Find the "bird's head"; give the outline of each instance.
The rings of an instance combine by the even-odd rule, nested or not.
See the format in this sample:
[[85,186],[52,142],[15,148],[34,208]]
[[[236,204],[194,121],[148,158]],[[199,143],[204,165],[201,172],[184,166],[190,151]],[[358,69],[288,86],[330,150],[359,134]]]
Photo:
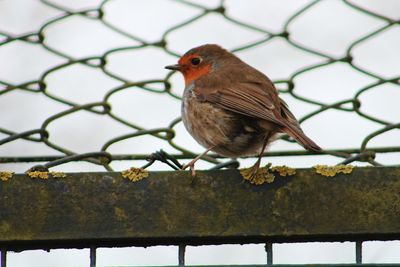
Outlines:
[[180,71],[183,75],[185,80],[185,84],[187,85],[191,83],[197,79],[209,73],[217,70],[227,57],[229,58],[232,54],[229,53],[229,52],[217,45],[211,44],[207,44],[192,49],[187,52],[179,59],[178,64],[166,66],[165,68],[167,69]]

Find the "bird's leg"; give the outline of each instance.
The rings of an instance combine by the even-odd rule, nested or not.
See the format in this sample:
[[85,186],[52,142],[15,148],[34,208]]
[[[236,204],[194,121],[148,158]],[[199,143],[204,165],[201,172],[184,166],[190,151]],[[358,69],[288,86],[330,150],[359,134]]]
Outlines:
[[268,134],[264,140],[264,142],[261,150],[258,156],[258,158],[256,162],[251,168],[250,177],[254,177],[257,173],[260,166],[262,156],[267,145],[269,140],[270,134]]
[[189,162],[190,163],[185,164],[182,168],[182,170],[184,170],[189,167],[190,167],[191,173],[192,171],[192,176],[195,176],[195,170],[194,165],[199,159],[205,155],[216,146],[212,146]]

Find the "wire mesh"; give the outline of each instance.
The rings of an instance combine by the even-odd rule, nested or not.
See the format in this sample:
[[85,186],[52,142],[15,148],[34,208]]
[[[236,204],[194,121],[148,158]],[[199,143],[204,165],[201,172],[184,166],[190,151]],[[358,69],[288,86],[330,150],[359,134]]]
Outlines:
[[[398,26],[399,21],[366,9],[350,1],[341,1],[348,7],[365,16],[373,17],[381,22],[381,26],[352,41],[347,47],[345,57],[335,57],[302,44],[291,38],[291,26],[305,14],[316,7],[321,1],[310,2],[287,18],[282,32],[275,33],[232,17],[226,11],[226,2],[220,1],[218,8],[210,8],[204,5],[185,1],[173,0],[177,4],[187,6],[198,10],[198,14],[166,30],[157,42],[149,42],[122,29],[107,20],[106,7],[112,1],[106,0],[101,2],[98,7],[77,11],[52,1],[42,0],[41,3],[60,12],[59,15],[45,22],[34,32],[18,35],[2,31],[0,35],[0,49],[18,42],[41,47],[48,53],[63,58],[63,63],[50,68],[34,79],[17,84],[0,79],[0,96],[4,96],[20,91],[43,96],[49,102],[57,102],[65,107],[63,111],[52,114],[43,120],[42,124],[28,131],[16,131],[6,127],[0,127],[0,132],[6,137],[0,140],[0,145],[22,140],[44,144],[57,153],[53,156],[40,156],[23,155],[10,157],[0,156],[0,163],[23,162],[45,162],[43,166],[48,168],[73,161],[86,161],[103,166],[108,170],[112,170],[110,163],[117,160],[148,160],[149,162],[141,167],[146,168],[158,160],[167,163],[173,168],[177,168],[173,158],[182,159],[192,158],[195,152],[176,143],[175,127],[182,120],[178,117],[161,128],[149,128],[115,114],[109,99],[122,91],[136,89],[158,94],[163,94],[173,99],[180,99],[180,95],[173,90],[171,83],[172,72],[168,73],[164,79],[154,79],[135,81],[128,80],[122,76],[111,71],[108,67],[110,57],[122,51],[138,51],[151,47],[159,49],[165,53],[178,58],[180,54],[170,49],[168,39],[170,35],[207,16],[218,15],[228,22],[240,27],[247,31],[254,31],[263,35],[260,40],[232,49],[232,53],[253,49],[277,39],[284,40],[287,44],[301,52],[318,56],[323,59],[320,63],[300,68],[284,80],[275,81],[282,95],[289,95],[298,100],[312,106],[313,110],[299,119],[302,123],[320,114],[331,110],[342,111],[380,125],[379,129],[366,133],[357,148],[323,150],[321,154],[333,155],[338,158],[337,162],[347,164],[357,161],[366,162],[375,166],[386,165],[375,160],[375,156],[381,153],[400,152],[400,146],[371,147],[371,140],[386,133],[398,131],[400,122],[383,120],[363,109],[363,95],[388,83],[399,89],[400,83],[400,76],[389,77],[372,71],[354,61],[353,51],[358,46],[373,39],[380,38],[381,33]],[[97,56],[78,58],[50,45],[47,39],[47,31],[55,25],[61,24],[73,16],[77,16],[100,23],[105,27],[135,44],[111,49]],[[129,133],[113,137],[104,143],[97,152],[79,153],[54,141],[49,130],[50,125],[77,113],[89,113],[105,116],[130,129]],[[372,78],[374,82],[358,89],[352,98],[326,103],[307,98],[298,93],[295,81],[298,77],[338,62],[345,64],[359,74]],[[80,104],[57,95],[48,90],[48,77],[76,64],[83,65],[100,71],[104,75],[118,82],[118,86],[108,89],[101,101]],[[140,137],[150,135],[164,142],[179,152],[170,156],[162,151],[151,154],[114,154],[109,151],[109,147],[119,142]],[[311,155],[315,152],[293,150],[265,152],[265,156]],[[211,153],[207,160],[215,164],[219,163],[217,155]],[[289,138],[283,135],[282,139],[291,142]],[[8,114],[7,110],[3,110],[2,114]]]

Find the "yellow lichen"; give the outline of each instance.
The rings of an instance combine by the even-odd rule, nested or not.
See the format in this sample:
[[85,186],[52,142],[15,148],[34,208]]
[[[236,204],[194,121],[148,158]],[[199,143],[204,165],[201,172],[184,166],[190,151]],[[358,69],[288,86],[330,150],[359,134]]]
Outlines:
[[123,177],[132,181],[132,182],[136,182],[148,177],[149,174],[147,170],[139,168],[135,168],[133,167],[127,170],[123,171],[122,172],[122,177]]
[[244,179],[248,181],[252,184],[259,185],[261,185],[265,183],[271,183],[273,182],[275,178],[274,174],[270,172],[270,168],[271,164],[267,164],[265,167],[259,168],[255,174],[254,175],[252,167],[240,169],[240,172]]
[[58,178],[65,178],[66,176],[66,174],[62,172],[59,172],[53,171],[49,173],[53,176],[51,177]]
[[3,171],[1,172],[0,173],[0,180],[3,181],[7,181],[12,178],[12,177],[14,173],[12,172]]
[[333,177],[338,174],[341,173],[345,174],[349,174],[353,171],[354,167],[355,166],[349,165],[337,165],[333,166],[323,165],[317,165],[312,167],[316,170],[316,173],[320,174],[327,177]]
[[27,174],[30,178],[35,179],[48,179],[49,177],[49,172],[39,171],[29,171],[31,172],[27,172]]
[[126,220],[128,217],[124,209],[118,207],[114,207],[114,213],[116,216],[118,220]]
[[276,172],[277,172],[281,175],[279,176],[291,176],[296,174],[296,170],[287,166],[283,165],[284,166],[275,166],[271,168],[271,171]]

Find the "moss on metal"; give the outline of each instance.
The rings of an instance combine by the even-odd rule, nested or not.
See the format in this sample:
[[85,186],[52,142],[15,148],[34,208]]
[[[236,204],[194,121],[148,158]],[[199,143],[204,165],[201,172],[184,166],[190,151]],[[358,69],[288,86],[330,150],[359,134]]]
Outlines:
[[53,171],[49,173],[51,174],[50,175],[55,178],[65,178],[67,177],[66,173]]
[[45,171],[29,171],[31,172],[27,172],[27,174],[30,178],[35,179],[42,179],[47,180],[49,177],[49,172]]
[[124,178],[128,179],[133,182],[137,182],[147,177],[148,177],[149,173],[148,171],[144,169],[131,167],[130,169],[126,170],[121,172],[123,178]]
[[287,166],[283,165],[284,166],[273,166],[273,168],[271,163],[269,163],[264,167],[260,168],[256,171],[258,172],[254,174],[253,173],[252,167],[248,168],[244,168],[239,170],[244,180],[254,185],[261,185],[266,183],[270,183],[274,182],[275,178],[275,174],[273,173],[279,173],[280,176],[291,176],[296,174],[296,170]]
[[271,165],[269,162],[265,167],[263,167],[259,168],[255,174],[253,174],[253,169],[252,167],[248,168],[244,168],[239,170],[244,180],[249,182],[254,185],[261,185],[267,183],[271,183],[275,180],[275,176],[270,169]]
[[325,177],[315,173],[315,169],[297,169],[295,175],[283,177],[276,172],[274,182],[257,186],[244,182],[239,170],[209,171],[198,171],[194,182],[189,172],[150,172],[147,178],[134,183],[121,177],[121,173],[68,173],[64,179],[50,177],[46,180],[29,178],[26,174],[17,174],[7,182],[0,182],[0,244],[32,244],[38,241],[53,244],[77,243],[90,240],[91,244],[117,244],[122,241],[131,244],[178,244],[183,240],[196,244],[225,242],[229,243],[277,241],[355,240],[360,239],[392,239],[400,237],[400,168],[372,167],[368,168],[355,168],[351,174],[338,174],[333,177]]
[[313,167],[316,171],[316,173],[320,174],[327,177],[333,177],[340,173],[347,174],[353,173],[352,172],[355,166],[349,165],[343,165],[341,164],[339,165],[330,166],[326,165],[317,165]]
[[296,174],[296,169],[288,167],[289,166],[282,165],[284,166],[275,166],[271,167],[271,171],[276,172],[278,172],[280,176],[291,176]]
[[12,177],[14,173],[12,172],[5,171],[1,171],[0,174],[0,181],[5,181],[3,182],[7,181],[12,178]]

